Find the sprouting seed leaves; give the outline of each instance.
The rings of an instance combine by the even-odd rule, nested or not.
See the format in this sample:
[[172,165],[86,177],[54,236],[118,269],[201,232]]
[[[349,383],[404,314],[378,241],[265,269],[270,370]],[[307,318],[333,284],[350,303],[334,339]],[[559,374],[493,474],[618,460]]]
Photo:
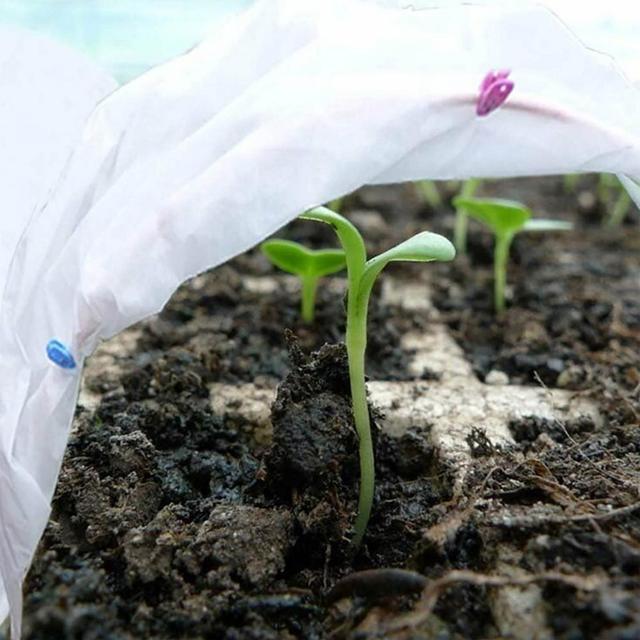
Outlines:
[[264,254],[275,266],[284,271],[295,275],[299,275],[306,272],[306,264],[308,261],[309,250],[297,243],[291,241],[274,239],[265,242],[261,245],[261,249]]
[[456,207],[463,207],[468,214],[487,225],[495,235],[494,262],[494,299],[495,309],[499,313],[505,309],[505,293],[507,265],[511,243],[515,235],[521,231],[529,231],[542,232],[568,230],[573,228],[572,224],[564,221],[547,219],[533,219],[531,210],[521,203],[509,200],[469,198],[458,197],[453,200]]
[[343,216],[326,207],[321,206],[307,211],[300,216],[301,219],[322,222],[333,227],[345,251],[346,255],[347,265],[350,273],[349,278],[356,278],[360,276],[364,264],[366,260],[366,251],[363,239],[353,224]]
[[455,197],[453,201],[455,207],[464,208],[466,212],[474,218],[485,224],[497,235],[514,234],[523,229],[532,216],[531,210],[523,204],[515,201],[500,199]]
[[280,239],[275,239],[264,242],[261,246],[263,253],[277,267],[284,271],[298,276],[301,281],[301,315],[304,322],[309,323],[313,322],[315,315],[315,304],[318,282],[321,277],[328,276],[344,269],[347,264],[347,257],[345,251],[338,249],[324,249],[316,250],[310,249],[296,242]]
[[450,261],[454,259],[456,253],[453,244],[446,238],[441,235],[426,231],[417,234],[385,252],[377,256],[376,260],[381,260],[387,263],[393,261],[407,261],[420,262],[443,261]]
[[308,276],[323,277],[340,271],[346,267],[345,252],[339,249],[329,249],[313,250],[293,241],[278,239],[274,239],[264,242],[261,246],[262,251],[273,264],[285,272],[300,276]]
[[360,442],[360,489],[354,539],[356,547],[360,544],[366,529],[373,503],[375,480],[375,459],[372,440],[365,382],[365,353],[367,341],[367,312],[374,281],[387,264],[396,261],[427,262],[452,260],[456,253],[454,246],[448,239],[430,232],[420,233],[368,261],[364,241],[357,228],[343,216],[325,207],[318,207],[304,213],[300,218],[323,222],[333,227],[345,251],[348,277],[346,344],[354,421]]
[[346,257],[344,251],[340,249],[325,249],[312,252],[312,270],[319,277],[330,275],[340,271],[344,269],[346,265]]
[[362,286],[366,291],[370,289],[379,273],[391,262],[400,261],[417,262],[450,261],[455,258],[456,252],[454,245],[446,238],[434,233],[425,231],[417,234],[368,261],[365,268],[362,279]]

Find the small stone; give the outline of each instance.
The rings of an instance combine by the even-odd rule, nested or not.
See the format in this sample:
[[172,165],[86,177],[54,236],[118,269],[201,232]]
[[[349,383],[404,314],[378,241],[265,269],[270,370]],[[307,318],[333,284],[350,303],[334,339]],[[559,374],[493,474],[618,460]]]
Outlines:
[[583,380],[584,382],[585,374],[582,368],[575,365],[571,365],[563,370],[558,376],[556,384],[561,388],[569,388],[578,386]]
[[596,196],[593,192],[587,190],[583,190],[578,193],[577,200],[578,208],[581,213],[593,213],[597,208],[598,203]]
[[509,384],[509,378],[507,374],[502,371],[496,370],[491,370],[485,378],[485,383],[489,385],[497,386]]

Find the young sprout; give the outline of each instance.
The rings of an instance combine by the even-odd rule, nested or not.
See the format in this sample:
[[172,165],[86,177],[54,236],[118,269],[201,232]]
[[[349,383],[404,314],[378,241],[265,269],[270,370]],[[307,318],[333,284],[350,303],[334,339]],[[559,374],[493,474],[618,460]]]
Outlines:
[[457,197],[453,200],[456,207],[464,208],[468,214],[488,226],[493,232],[495,236],[494,261],[494,298],[495,308],[498,313],[503,311],[505,307],[505,291],[508,255],[512,241],[516,234],[523,231],[546,231],[569,230],[573,225],[568,222],[546,219],[532,219],[532,212],[524,205],[518,202],[498,199],[486,199]]
[[331,225],[335,231],[345,251],[348,277],[346,340],[354,422],[359,439],[360,483],[358,513],[355,525],[354,543],[357,547],[363,538],[371,511],[374,494],[375,471],[374,456],[365,383],[365,355],[367,340],[367,318],[369,298],[377,277],[386,265],[395,261],[429,262],[434,261],[451,261],[455,256],[455,248],[445,237],[429,232],[422,232],[368,261],[363,238],[353,224],[340,215],[323,206],[302,214],[303,219],[319,221]]
[[597,193],[600,201],[610,211],[603,221],[603,226],[616,227],[620,226],[629,212],[632,206],[632,202],[631,197],[618,178],[612,174],[600,174],[599,177]]
[[302,282],[301,295],[301,315],[304,322],[312,324],[315,314],[315,304],[318,282],[319,278],[341,271],[346,265],[345,252],[339,249],[329,249],[315,250],[309,249],[298,243],[291,241],[279,239],[274,239],[265,242],[261,245],[261,249],[268,259],[276,266],[284,271],[298,276]]
[[606,221],[606,226],[613,227],[619,227],[622,223],[631,209],[633,203],[631,198],[626,189],[622,188],[619,192],[610,214]]
[[343,207],[345,202],[346,196],[342,196],[333,200],[327,204],[327,207],[332,210],[340,213],[343,211]]
[[415,183],[418,192],[423,201],[428,204],[431,209],[437,209],[442,206],[442,199],[439,190],[435,181],[429,180],[423,180]]
[[[456,214],[454,230],[454,245],[459,254],[466,254],[468,218],[467,211],[461,206],[456,206]],[[460,198],[469,198],[473,196],[480,185],[481,181],[478,179],[470,179],[463,182],[460,194]]]
[[563,178],[563,188],[566,194],[571,194],[575,192],[578,186],[582,174],[566,174]]
[[[621,183],[619,178],[612,174],[608,173],[600,173],[598,177],[596,188],[597,199],[600,204],[608,213],[604,218],[602,222],[603,226],[610,227],[616,227],[620,226],[631,209],[633,202],[628,192]],[[567,193],[575,191],[581,174],[572,174],[565,176],[564,181],[565,190]]]
[[614,174],[606,173],[600,173],[598,176],[598,180],[596,188],[597,199],[605,206],[611,200],[613,191],[619,186],[619,182]]

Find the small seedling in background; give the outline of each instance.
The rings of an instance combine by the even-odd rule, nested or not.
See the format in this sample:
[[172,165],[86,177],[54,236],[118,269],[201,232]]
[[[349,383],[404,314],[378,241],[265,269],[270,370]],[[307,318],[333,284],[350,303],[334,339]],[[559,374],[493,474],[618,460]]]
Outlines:
[[[454,245],[458,254],[466,254],[467,240],[468,214],[464,207],[456,205],[456,214],[454,230]],[[459,197],[462,198],[469,198],[474,195],[481,183],[480,179],[470,179],[463,182]]]
[[631,209],[632,201],[627,191],[616,176],[612,174],[599,174],[597,193],[599,200],[608,214],[603,221],[603,225],[609,227],[617,227],[621,225]]
[[[617,227],[621,225],[632,207],[633,202],[627,191],[621,183],[619,179],[614,174],[602,173],[597,176],[596,195],[597,201],[606,214],[602,222],[603,226],[612,227]],[[566,193],[571,193],[575,192],[578,186],[582,174],[569,174],[564,177],[564,188]]]
[[367,526],[373,502],[375,478],[375,464],[365,381],[365,354],[367,342],[367,323],[368,305],[372,289],[377,277],[386,265],[394,261],[428,262],[435,261],[451,261],[455,256],[455,249],[449,240],[434,233],[422,232],[368,261],[363,239],[354,225],[342,216],[324,207],[320,207],[302,214],[303,219],[319,221],[331,225],[335,231],[345,251],[348,279],[346,341],[354,421],[359,440],[360,482],[358,513],[355,525],[354,543],[357,547],[362,540]]
[[532,219],[532,212],[525,206],[519,202],[497,199],[485,199],[456,197],[453,201],[456,207],[464,208],[469,215],[488,226],[493,232],[495,236],[494,259],[494,301],[496,312],[502,312],[505,307],[505,292],[508,256],[511,244],[516,234],[525,231],[547,231],[570,230],[573,225],[568,222],[546,219]]
[[274,239],[265,242],[261,245],[261,249],[268,259],[277,267],[300,278],[302,286],[301,303],[301,316],[305,322],[310,323],[314,321],[316,295],[319,278],[336,273],[344,269],[346,265],[345,252],[339,249],[333,249],[311,250],[296,242],[278,239]]
[[438,187],[435,181],[429,180],[423,180],[415,183],[416,188],[421,199],[432,209],[437,209],[441,207],[443,203]]
[[327,206],[330,209],[339,213],[342,213],[346,197],[347,196],[343,196],[335,199],[328,203]]
[[611,212],[605,222],[606,226],[613,227],[619,227],[622,223],[631,209],[633,202],[628,192],[622,187],[612,208]]
[[614,174],[602,173],[598,175],[598,180],[596,190],[598,201],[605,205],[611,200],[613,191],[619,186],[619,182]]
[[575,192],[578,186],[582,174],[566,174],[563,178],[563,188],[566,194],[571,194]]

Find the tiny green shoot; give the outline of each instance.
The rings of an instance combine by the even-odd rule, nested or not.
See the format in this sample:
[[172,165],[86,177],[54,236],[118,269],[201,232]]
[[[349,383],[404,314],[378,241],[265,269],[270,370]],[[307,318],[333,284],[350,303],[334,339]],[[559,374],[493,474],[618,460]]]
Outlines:
[[451,261],[455,256],[455,249],[449,240],[434,233],[422,232],[368,261],[363,238],[354,225],[342,216],[324,207],[319,207],[302,214],[302,219],[319,221],[331,225],[336,233],[345,251],[348,278],[346,342],[354,422],[359,439],[360,483],[358,511],[355,526],[354,544],[359,547],[365,532],[373,504],[375,481],[375,464],[365,381],[365,354],[367,342],[367,319],[369,299],[377,277],[388,263],[396,261],[429,262],[434,261]]
[[453,200],[456,207],[464,208],[469,215],[488,226],[495,235],[494,260],[494,301],[496,312],[501,313],[505,308],[505,292],[508,257],[512,241],[516,234],[525,231],[534,231],[543,232],[548,231],[569,230],[573,228],[572,224],[564,221],[545,219],[533,219],[531,210],[519,202],[497,199],[464,198],[458,197]]
[[337,212],[342,213],[346,197],[347,196],[341,196],[329,202],[326,206],[332,210]]
[[604,226],[613,228],[621,225],[631,209],[633,202],[629,194],[618,178],[612,174],[600,174],[598,186],[598,194],[602,204],[609,212],[603,222]]
[[330,275],[343,270],[346,264],[345,252],[339,249],[327,249],[315,250],[309,249],[298,243],[291,241],[279,239],[265,241],[261,246],[261,249],[268,259],[276,266],[284,271],[298,276],[301,281],[301,315],[304,322],[312,323],[315,316],[315,305],[318,281],[322,277]]
[[620,186],[619,182],[614,174],[604,173],[599,173],[596,188],[597,198],[604,206],[612,199],[612,192],[616,190]]
[[603,221],[603,226],[610,227],[619,227],[623,222],[632,207],[633,202],[627,191],[621,183],[617,176],[613,174],[602,173],[598,175],[597,193],[598,199],[604,209],[608,212]]
[[429,180],[422,180],[415,183],[418,193],[424,202],[429,205],[430,208],[435,210],[441,207],[443,203],[438,187],[435,181]]
[[566,174],[563,178],[563,189],[566,194],[573,194],[576,190],[580,181],[581,174]]
[[621,226],[624,220],[631,209],[633,202],[629,194],[623,187],[619,192],[611,210],[610,214],[606,220],[605,224],[609,227],[617,227]]
[[[463,206],[456,206],[456,214],[454,230],[454,245],[458,254],[466,254],[467,238],[468,216],[467,212]],[[474,195],[481,183],[480,179],[469,179],[463,182],[459,197],[462,198],[470,198]]]
[[[601,207],[606,213],[602,222],[603,226],[608,227],[618,227],[622,224],[632,207],[633,201],[617,177],[614,174],[602,173],[597,175],[596,192],[597,200]],[[565,192],[572,193],[576,190],[581,174],[571,174],[564,177],[564,184]]]

